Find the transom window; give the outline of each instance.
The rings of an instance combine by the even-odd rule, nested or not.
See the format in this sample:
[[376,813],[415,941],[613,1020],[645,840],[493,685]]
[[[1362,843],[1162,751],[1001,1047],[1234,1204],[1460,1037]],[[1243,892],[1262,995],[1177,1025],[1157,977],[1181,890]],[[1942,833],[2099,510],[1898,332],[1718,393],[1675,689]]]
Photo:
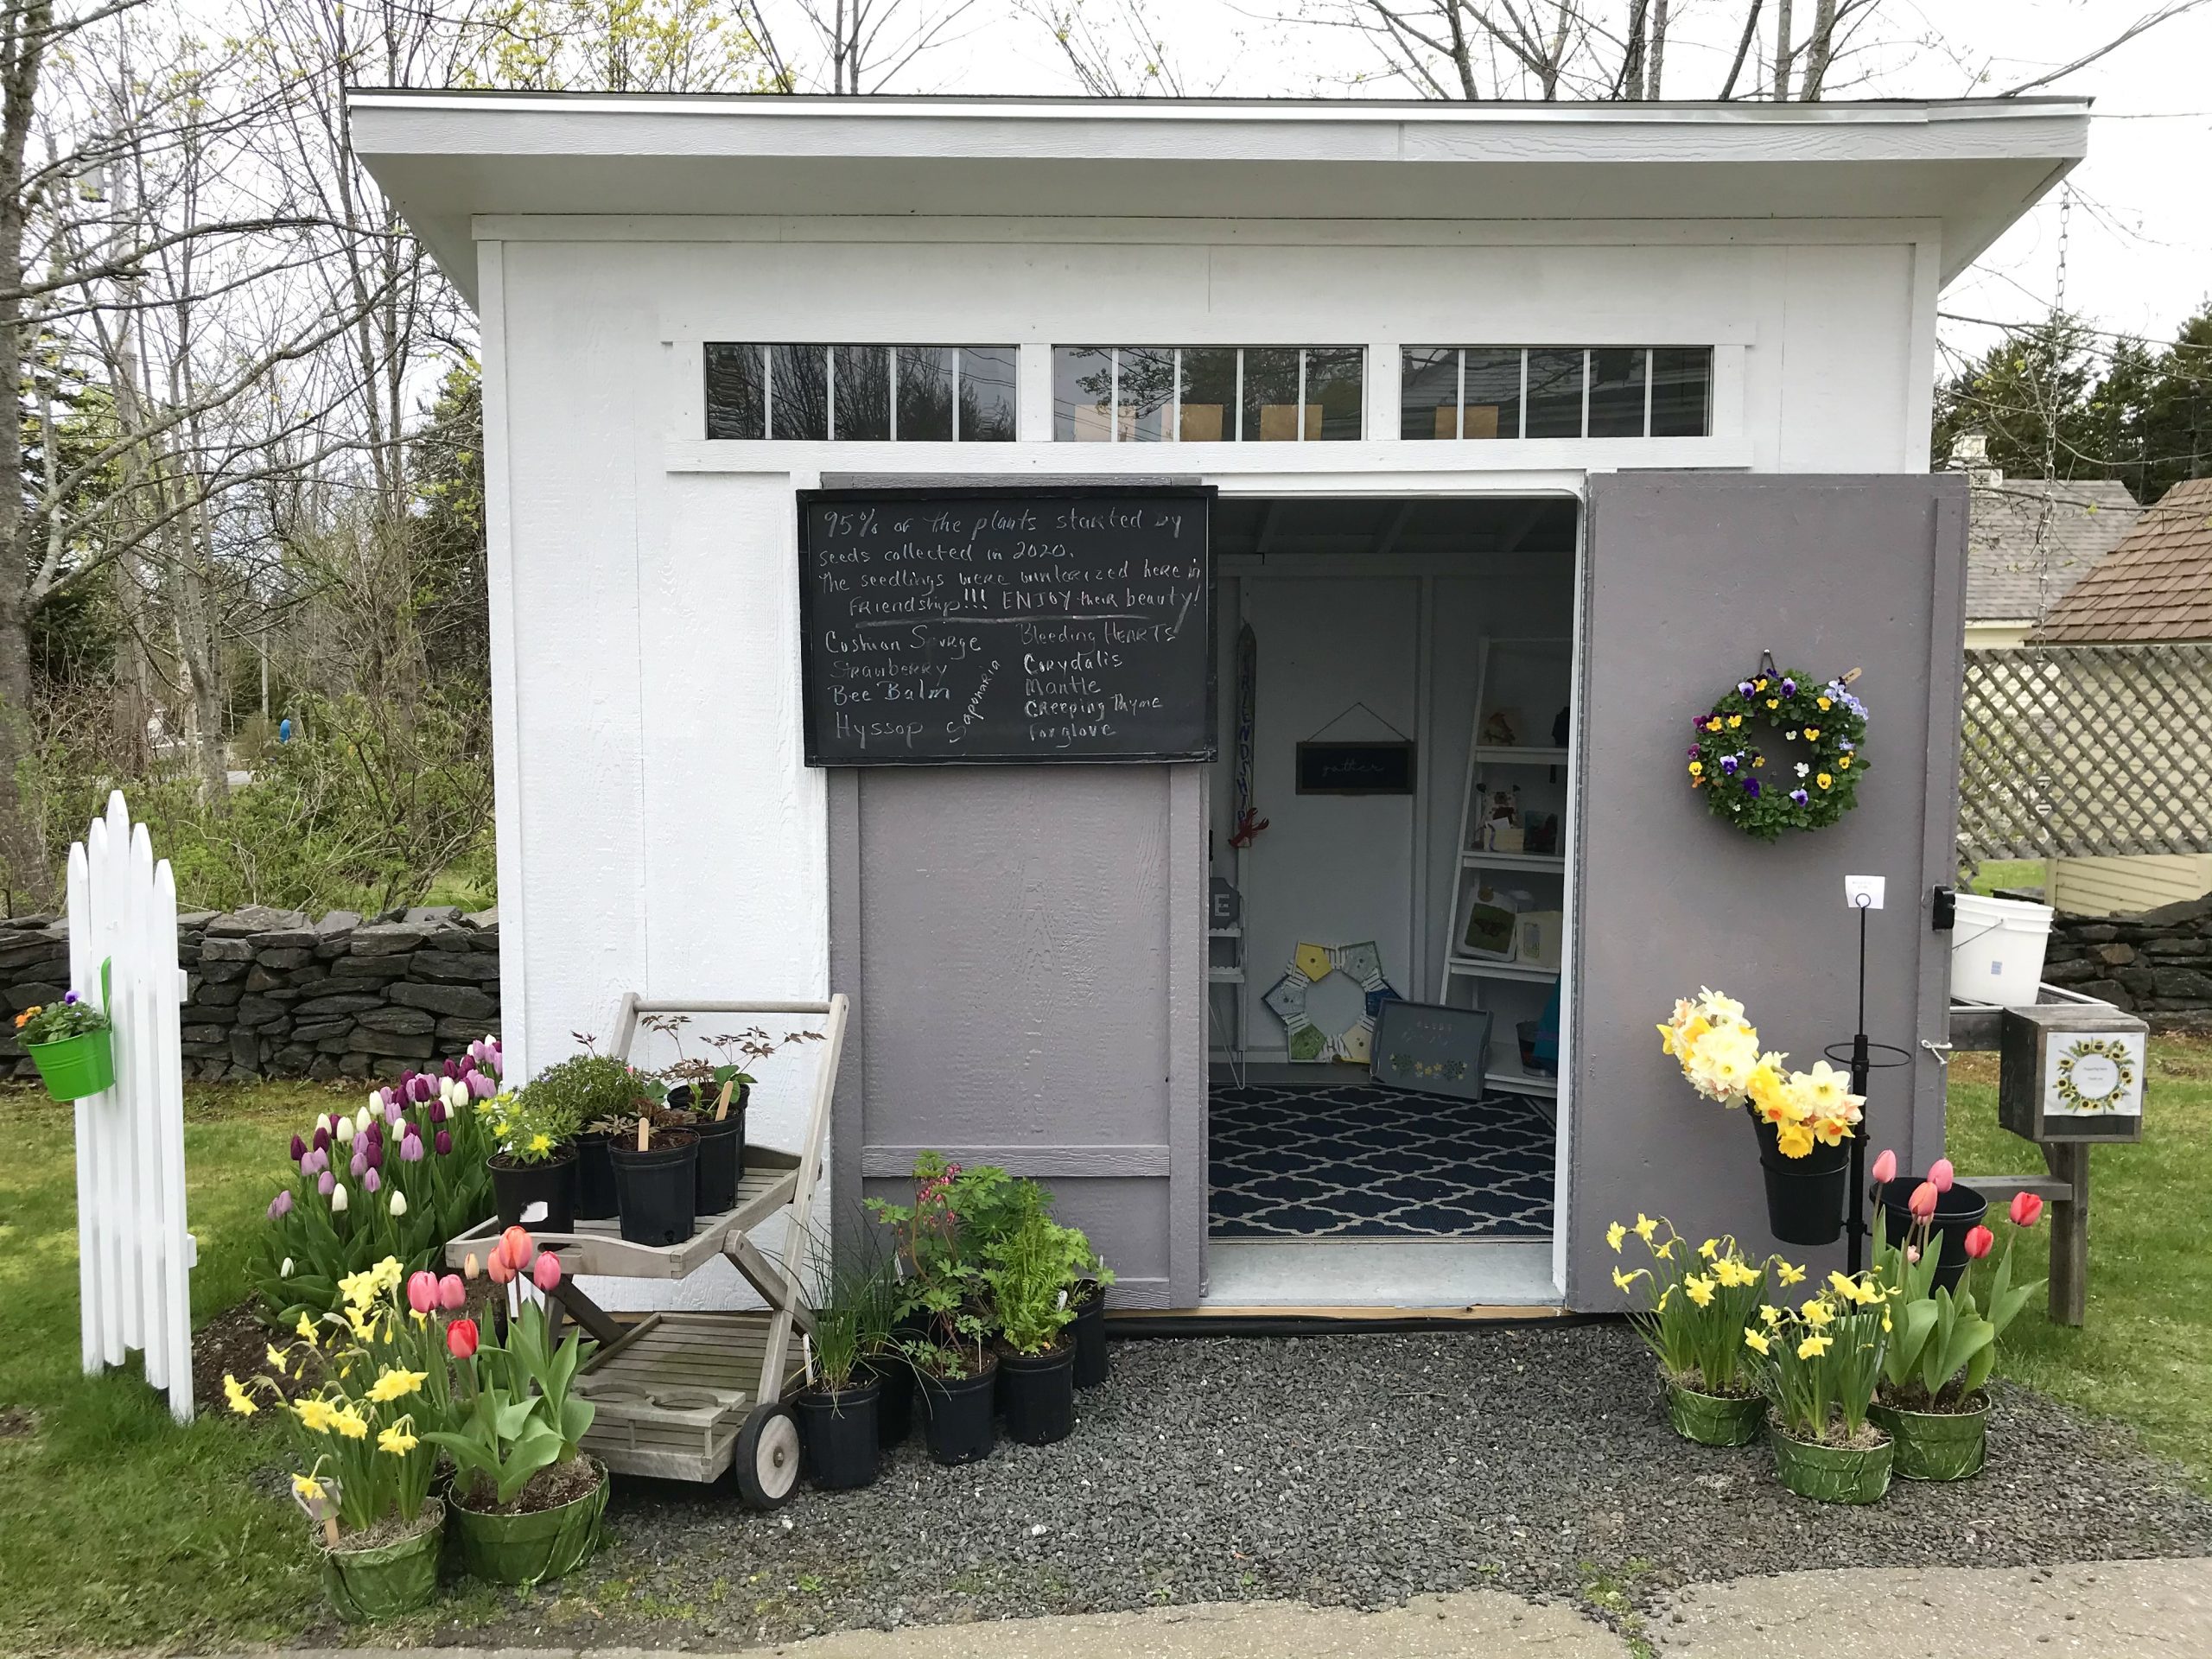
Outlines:
[[1401,436],[1408,440],[1703,436],[1710,434],[1713,357],[1711,347],[1647,347],[1471,346],[1467,347],[1407,347],[1402,355]]
[[1054,438],[1062,442],[1185,442],[1351,441],[1363,436],[1364,350],[1358,346],[1060,347],[1053,352]]
[[715,439],[910,442],[1013,442],[1016,428],[1016,347],[709,342],[704,346],[706,437]]

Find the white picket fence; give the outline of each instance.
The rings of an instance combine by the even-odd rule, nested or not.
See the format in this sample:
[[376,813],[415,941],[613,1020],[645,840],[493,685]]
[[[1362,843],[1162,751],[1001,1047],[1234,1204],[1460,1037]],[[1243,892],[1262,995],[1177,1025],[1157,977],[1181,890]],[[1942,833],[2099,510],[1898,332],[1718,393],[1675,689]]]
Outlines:
[[108,964],[107,1007],[114,1027],[114,1086],[75,1103],[82,1359],[87,1375],[124,1363],[128,1350],[141,1350],[147,1382],[168,1392],[174,1417],[188,1422],[193,1415],[189,1280],[197,1247],[186,1228],[180,1012],[185,985],[176,956],[176,893],[170,864],[155,861],[146,826],[132,824],[122,792],[114,791],[105,813],[71,849],[67,881],[72,988],[80,998],[101,999],[103,963]]

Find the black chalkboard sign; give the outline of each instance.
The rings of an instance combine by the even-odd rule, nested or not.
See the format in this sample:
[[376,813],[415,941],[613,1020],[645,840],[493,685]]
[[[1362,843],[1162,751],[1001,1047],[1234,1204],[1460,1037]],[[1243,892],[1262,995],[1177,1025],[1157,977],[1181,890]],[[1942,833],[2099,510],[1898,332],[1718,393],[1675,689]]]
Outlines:
[[801,492],[798,499],[805,761],[817,766],[1207,760],[1216,758],[1210,554],[1210,487],[1013,487]]
[[1300,794],[1367,795],[1411,795],[1415,786],[1415,746],[1410,741],[1337,742],[1307,741],[1296,745],[1295,792]]

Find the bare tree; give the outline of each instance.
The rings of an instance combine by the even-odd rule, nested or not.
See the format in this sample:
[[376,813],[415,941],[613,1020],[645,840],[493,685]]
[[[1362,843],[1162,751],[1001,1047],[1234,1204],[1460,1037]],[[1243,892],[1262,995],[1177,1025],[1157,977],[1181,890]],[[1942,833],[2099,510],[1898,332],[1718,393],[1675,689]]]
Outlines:
[[[974,11],[976,0],[793,0],[819,54],[827,84],[819,88],[837,95],[881,92],[925,54],[956,43],[969,32],[956,28]],[[809,77],[806,84],[820,86],[821,74]],[[788,90],[798,90],[801,84],[795,76]]]

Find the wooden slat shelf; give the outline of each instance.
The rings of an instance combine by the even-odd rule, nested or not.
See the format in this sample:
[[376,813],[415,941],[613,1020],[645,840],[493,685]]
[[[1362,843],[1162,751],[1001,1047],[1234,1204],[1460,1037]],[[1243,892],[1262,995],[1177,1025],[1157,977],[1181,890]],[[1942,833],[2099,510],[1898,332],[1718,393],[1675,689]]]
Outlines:
[[[704,1482],[716,1479],[729,1468],[735,1442],[748,1409],[762,1400],[762,1369],[769,1340],[769,1313],[664,1313],[653,1315],[596,1356],[576,1386],[579,1393],[595,1405],[594,1421],[582,1445],[615,1472]],[[780,1397],[799,1381],[802,1362],[796,1350],[787,1351],[785,1382],[771,1397]]]

